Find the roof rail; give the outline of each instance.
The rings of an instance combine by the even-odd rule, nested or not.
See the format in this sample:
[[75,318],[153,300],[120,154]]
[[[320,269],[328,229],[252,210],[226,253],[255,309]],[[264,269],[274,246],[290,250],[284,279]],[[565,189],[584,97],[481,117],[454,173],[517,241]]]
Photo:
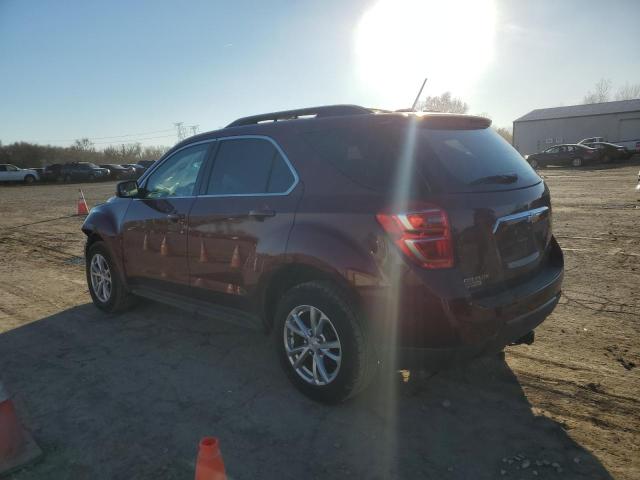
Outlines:
[[342,116],[374,113],[374,110],[355,105],[332,105],[328,106],[322,106],[276,112],[250,116],[238,119],[226,126],[226,128],[239,126],[256,124],[261,122],[274,121],[291,120],[303,117],[321,117]]

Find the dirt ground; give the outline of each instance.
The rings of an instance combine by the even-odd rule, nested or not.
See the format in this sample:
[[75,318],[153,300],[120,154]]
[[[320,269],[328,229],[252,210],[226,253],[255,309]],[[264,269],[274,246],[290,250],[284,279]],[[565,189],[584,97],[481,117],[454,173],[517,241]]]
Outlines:
[[[0,186],[0,375],[24,421],[46,454],[41,461],[9,477],[16,479],[84,479],[193,478],[198,439],[205,435],[219,436],[229,479],[343,478],[514,479],[640,479],[640,289],[640,202],[634,189],[640,161],[598,169],[547,169],[542,171],[552,191],[555,233],[565,252],[566,270],[563,301],[539,329],[533,346],[508,347],[505,360],[489,358],[427,378],[417,372],[387,378],[351,402],[333,407],[318,405],[297,394],[280,371],[270,342],[264,335],[148,302],[127,314],[109,317],[90,305],[82,264],[83,238],[77,216],[31,224],[74,213],[78,185]],[[114,183],[81,185],[91,205],[110,196]]]

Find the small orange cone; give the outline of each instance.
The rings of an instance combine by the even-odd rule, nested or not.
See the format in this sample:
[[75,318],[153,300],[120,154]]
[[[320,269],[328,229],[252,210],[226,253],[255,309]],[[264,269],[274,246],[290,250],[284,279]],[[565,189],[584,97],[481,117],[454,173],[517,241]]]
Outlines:
[[88,206],[85,198],[83,193],[81,189],[79,189],[79,195],[77,203],[77,215],[87,215],[89,212]]
[[166,235],[164,235],[160,247],[160,255],[163,256],[168,256],[169,254],[169,250],[166,238]]
[[209,261],[209,257],[205,246],[203,241],[201,240],[200,252],[199,261],[202,263],[208,263]]
[[232,254],[230,265],[231,268],[239,268],[240,266],[240,255],[238,245],[236,245]]
[[31,437],[28,432],[24,431],[17,418],[14,405],[0,380],[0,476],[15,470],[35,460],[41,456],[42,452]]
[[219,442],[217,438],[211,437],[203,437],[200,442],[196,465],[195,480],[226,480],[226,476],[223,459],[219,449]]

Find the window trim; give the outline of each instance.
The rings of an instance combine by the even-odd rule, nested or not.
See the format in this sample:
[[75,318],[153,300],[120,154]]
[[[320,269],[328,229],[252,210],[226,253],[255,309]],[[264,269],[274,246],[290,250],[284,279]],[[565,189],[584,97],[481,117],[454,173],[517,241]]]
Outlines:
[[[270,193],[266,192],[260,193],[247,193],[225,194],[209,194],[207,193],[199,195],[197,197],[210,198],[243,197],[262,197],[283,196],[287,196],[295,189],[299,182],[299,176],[285,153],[277,142],[269,136],[261,135],[239,135],[235,136],[229,136],[216,138],[215,141],[233,140],[256,139],[266,140],[272,144],[281,156],[289,169],[294,179],[289,188],[285,192]],[[216,151],[213,159],[212,157],[210,173],[208,171],[208,177],[205,182],[207,185],[213,172],[213,168],[215,165],[215,157],[217,157],[218,151]]]
[[[145,189],[150,177],[151,177],[158,168],[174,156],[185,149],[204,144],[214,143],[217,139],[211,139],[202,141],[195,142],[185,145],[174,151],[165,158],[155,164],[152,169],[146,171],[144,176],[138,179],[138,187]],[[202,177],[206,173],[206,169],[209,162],[212,150],[212,146],[208,145],[205,152],[205,156],[203,160],[203,164],[198,174],[196,181],[195,190],[199,192],[199,186],[202,181]],[[197,192],[188,196],[181,196],[159,197],[155,199],[176,199],[195,198],[199,196]],[[145,197],[134,197],[133,200],[153,200],[153,199]]]
[[[300,181],[299,176],[285,152],[275,140],[269,136],[256,134],[250,135],[236,135],[213,138],[187,144],[172,152],[165,158],[158,161],[149,169],[144,174],[139,180],[139,186],[145,187],[148,179],[153,173],[158,168],[176,154],[186,148],[202,144],[212,143],[211,144],[225,140],[244,139],[261,139],[269,141],[276,149],[282,157],[294,178],[294,180],[290,187],[285,192],[279,193],[232,194],[214,194],[196,193],[187,197],[167,197],[172,199],[181,198],[196,198],[200,197],[207,198],[241,197],[288,196],[297,186]],[[210,145],[204,168],[208,169],[203,172],[206,177],[202,179],[202,185],[208,184],[213,168],[218,151],[219,143],[214,147]],[[202,190],[197,188],[198,192]]]

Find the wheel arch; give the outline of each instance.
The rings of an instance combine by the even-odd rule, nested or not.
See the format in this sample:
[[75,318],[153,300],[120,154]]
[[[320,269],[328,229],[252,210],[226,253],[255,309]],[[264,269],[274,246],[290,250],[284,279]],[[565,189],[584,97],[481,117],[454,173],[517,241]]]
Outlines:
[[355,305],[359,305],[360,299],[356,290],[344,277],[327,265],[310,264],[299,262],[293,262],[282,266],[270,275],[264,282],[265,286],[261,289],[260,302],[262,316],[265,327],[268,332],[272,329],[278,302],[287,291],[299,284],[315,281],[325,282],[334,285],[342,292],[346,299]]

